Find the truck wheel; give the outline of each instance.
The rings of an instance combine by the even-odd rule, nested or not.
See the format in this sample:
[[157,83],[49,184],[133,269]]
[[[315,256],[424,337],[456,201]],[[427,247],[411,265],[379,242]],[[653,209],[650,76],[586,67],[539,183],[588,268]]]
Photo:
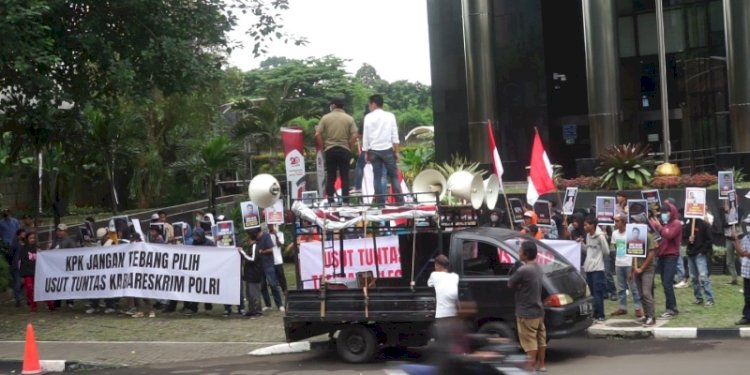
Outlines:
[[352,363],[363,363],[372,360],[376,353],[378,346],[376,337],[373,331],[361,325],[353,325],[341,330],[336,341],[337,351],[340,357],[346,361]]
[[514,332],[509,325],[503,322],[497,321],[491,321],[493,322],[488,322],[481,326],[478,333],[515,340],[515,336]]

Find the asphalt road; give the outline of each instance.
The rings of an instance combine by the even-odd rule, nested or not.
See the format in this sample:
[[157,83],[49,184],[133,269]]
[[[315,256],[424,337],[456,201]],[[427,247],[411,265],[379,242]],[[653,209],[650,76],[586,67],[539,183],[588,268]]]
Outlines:
[[[627,340],[572,338],[553,341],[548,352],[548,374],[583,374],[632,375],[636,373],[652,373],[662,375],[677,374],[681,375],[692,374],[747,374],[747,359],[750,352],[748,340]],[[127,374],[275,374],[337,375],[342,374],[385,374],[382,370],[394,367],[401,361],[420,361],[404,357],[393,359],[380,358],[377,362],[364,365],[353,365],[342,363],[332,351],[319,351],[301,354],[264,357],[246,356],[128,368],[87,371],[86,374],[114,375]],[[408,355],[417,358],[421,355],[420,351],[411,351]]]

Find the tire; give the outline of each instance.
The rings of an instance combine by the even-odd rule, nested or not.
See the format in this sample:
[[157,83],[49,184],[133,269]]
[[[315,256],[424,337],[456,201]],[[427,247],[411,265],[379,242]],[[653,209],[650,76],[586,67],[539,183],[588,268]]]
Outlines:
[[350,363],[363,363],[371,361],[374,357],[377,351],[378,347],[377,339],[373,331],[362,325],[352,325],[341,330],[336,341],[337,352],[342,359]]
[[498,337],[507,338],[512,340],[516,340],[516,336],[514,331],[509,325],[504,322],[498,321],[492,321],[486,323],[479,328],[478,333],[485,334]]

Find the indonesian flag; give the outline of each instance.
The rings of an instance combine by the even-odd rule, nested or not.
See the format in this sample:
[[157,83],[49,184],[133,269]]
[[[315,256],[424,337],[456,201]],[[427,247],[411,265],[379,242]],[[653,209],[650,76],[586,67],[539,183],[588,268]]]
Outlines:
[[492,154],[494,171],[499,180],[500,186],[501,191],[504,191],[503,183],[502,178],[504,171],[500,156],[498,150],[496,146],[495,139],[493,133],[491,120],[487,122],[487,127],[490,149],[492,150]]
[[528,181],[527,200],[529,204],[533,205],[541,195],[557,190],[552,178],[553,172],[553,168],[543,147],[540,136],[537,129],[535,129],[535,135],[533,143]]

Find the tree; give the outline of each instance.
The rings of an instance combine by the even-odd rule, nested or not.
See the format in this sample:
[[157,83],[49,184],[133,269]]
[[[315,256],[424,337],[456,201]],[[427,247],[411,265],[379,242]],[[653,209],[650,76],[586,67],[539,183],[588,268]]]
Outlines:
[[232,169],[238,161],[239,153],[239,146],[226,134],[215,135],[202,139],[197,139],[191,148],[183,150],[184,154],[183,157],[172,165],[176,170],[185,171],[193,180],[194,185],[205,187],[208,195],[209,207],[209,211],[213,212],[215,209],[215,189],[221,172]]
[[355,78],[368,87],[372,89],[381,85],[385,82],[378,74],[376,70],[372,65],[365,63],[360,67],[355,74]]

